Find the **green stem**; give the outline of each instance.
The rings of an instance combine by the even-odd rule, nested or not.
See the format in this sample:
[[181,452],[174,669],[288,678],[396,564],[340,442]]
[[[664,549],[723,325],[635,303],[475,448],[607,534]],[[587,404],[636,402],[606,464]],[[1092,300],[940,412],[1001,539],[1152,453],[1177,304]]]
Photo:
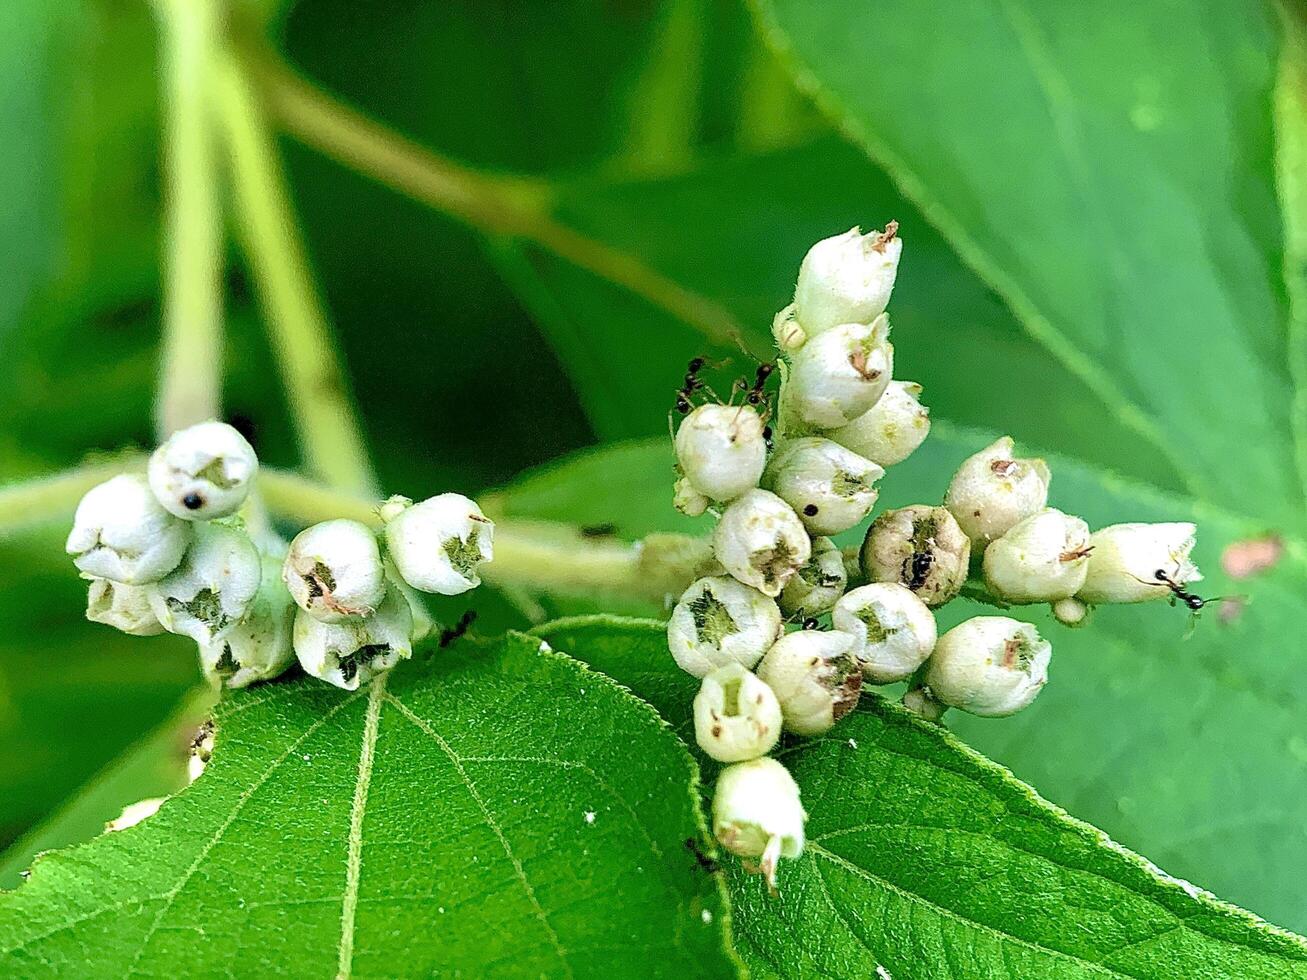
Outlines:
[[344,371],[337,356],[334,339],[316,293],[290,202],[279,156],[259,102],[234,54],[224,49],[215,56],[212,91],[230,158],[239,234],[258,288],[266,322],[278,359],[306,466],[333,486],[359,493],[374,492],[375,480]]
[[461,166],[410,141],[327,96],[278,63],[260,63],[260,72],[270,111],[291,135],[347,166],[490,235],[505,235],[530,241],[588,271],[624,287],[699,330],[716,345],[732,345],[742,337],[742,328],[733,315],[719,304],[668,279],[635,257],[559,223],[548,213],[551,191],[538,184],[492,177]]
[[165,122],[164,175],[164,288],[160,380],[155,411],[156,432],[161,440],[175,430],[220,415],[223,341],[222,302],[223,227],[216,174],[212,119],[206,96],[217,30],[215,4],[182,0],[157,0],[162,36],[163,98]]
[[[652,535],[637,543],[587,538],[573,525],[529,520],[496,518],[493,561],[482,568],[483,578],[491,585],[551,595],[612,596],[661,603],[683,591],[711,559],[711,549],[705,540],[679,535]],[[264,500],[273,514],[302,525],[345,516],[379,528],[378,500],[343,493],[288,472],[262,470],[259,479]]]

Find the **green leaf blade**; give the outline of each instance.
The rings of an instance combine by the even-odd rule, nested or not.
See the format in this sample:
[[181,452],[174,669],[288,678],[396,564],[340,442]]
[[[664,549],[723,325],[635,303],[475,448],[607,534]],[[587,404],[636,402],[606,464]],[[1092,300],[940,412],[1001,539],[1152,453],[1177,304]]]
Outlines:
[[[1307,976],[1307,943],[1166,874],[1052,804],[950,735],[872,694],[827,737],[789,741],[779,754],[802,787],[810,843],[802,858],[782,866],[780,900],[770,898],[760,880],[731,860],[728,871],[738,944],[756,975],[876,977],[878,965],[895,977],[1016,976],[1175,978]],[[659,625],[594,616],[540,628],[551,643],[608,672],[657,704],[677,727],[687,723],[689,700],[674,708],[671,682],[645,687],[656,663],[674,671]]]
[[[1304,491],[1291,464],[1296,440],[1284,329],[1289,317],[1281,254],[1281,220],[1275,195],[1270,101],[1278,42],[1272,11],[1192,7],[1180,12],[1116,3],[1085,20],[1073,7],[994,0],[962,8],[901,3],[812,5],[786,0],[758,0],[756,7],[767,37],[785,56],[798,80],[851,138],[884,165],[971,265],[1004,296],[1030,333],[1095,390],[1106,406],[1153,440],[1157,452],[1173,460],[1193,492],[1262,518],[1302,526]],[[919,38],[945,18],[952,29],[923,61]],[[1214,395],[1227,392],[1220,414],[1210,411]]]
[[0,898],[0,965],[12,975],[163,973],[180,962],[193,974],[215,973],[383,976],[437,973],[591,975],[627,955],[643,958],[645,976],[696,970],[727,977],[737,971],[724,933],[730,916],[717,883],[697,870],[682,841],[703,836],[694,765],[652,712],[599,676],[519,635],[490,650],[465,644],[399,670],[383,684],[349,696],[308,680],[262,687],[224,701],[217,713],[217,752],[202,779],[139,826],[39,860],[27,885]]

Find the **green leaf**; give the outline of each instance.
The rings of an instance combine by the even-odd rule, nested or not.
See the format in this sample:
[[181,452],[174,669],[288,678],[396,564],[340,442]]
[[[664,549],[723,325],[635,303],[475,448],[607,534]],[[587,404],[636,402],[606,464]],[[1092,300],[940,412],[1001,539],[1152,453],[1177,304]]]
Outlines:
[[1292,460],[1304,432],[1289,411],[1294,392],[1287,351],[1289,312],[1282,262],[1282,218],[1276,198],[1271,100],[1279,43],[1273,5],[1190,5],[1175,9],[1118,0],[1086,13],[1073,5],[986,0],[961,8],[947,3],[756,0],[764,32],[829,116],[887,170],[977,271],[1005,298],[1030,333],[1099,395],[1105,409],[1130,423],[1170,459],[1195,494],[1262,519],[1302,527],[1304,489]]
[[206,774],[141,825],[38,860],[28,884],[0,898],[0,974],[29,976],[184,971],[190,974],[406,975],[594,975],[616,961],[638,957],[650,974],[726,976],[737,972],[726,940],[727,906],[718,881],[698,870],[682,841],[706,834],[699,810],[696,766],[654,713],[605,678],[523,636],[512,636],[490,648],[464,643],[401,667],[386,681],[351,695],[307,679],[259,687],[223,700],[216,713],[216,752]]
[[187,785],[187,768],[192,740],[211,709],[216,694],[206,685],[160,726],[143,739],[129,747],[55,811],[0,854],[0,889],[16,888],[37,855],[43,852],[84,842],[104,832],[106,824],[120,815],[125,807],[144,799],[166,797]]
[[[1301,726],[1307,691],[1291,642],[1307,614],[1307,547],[1292,538],[1280,563],[1256,577],[1233,582],[1221,572],[1221,556],[1229,545],[1263,535],[1266,527],[1218,508],[1158,492],[1073,460],[1050,456],[1052,505],[1083,516],[1094,527],[1122,521],[1192,520],[1199,526],[1196,557],[1205,574],[1202,594],[1245,596],[1228,623],[1215,602],[1191,628],[1187,611],[1160,603],[1099,608],[1083,629],[1069,630],[1053,622],[1043,607],[1018,607],[1008,613],[1037,623],[1053,645],[1052,680],[1031,708],[1011,718],[990,721],[952,712],[947,720],[963,737],[1054,801],[1170,870],[1288,927],[1307,931],[1307,883],[1297,870],[1307,858],[1300,814],[1307,812],[1307,744]],[[512,511],[556,520],[591,519],[602,513],[630,513],[623,534],[686,529],[684,518],[666,519],[662,503],[669,493],[670,448],[664,439],[589,453],[524,481],[504,495]],[[961,430],[936,420],[931,436],[912,458],[890,470],[882,482],[881,508],[939,500],[958,462],[994,439],[995,433]],[[937,611],[942,629],[976,614],[993,614],[991,608],[959,600]],[[642,491],[633,483],[637,472],[650,481]],[[656,707],[666,706],[649,692],[642,692]]]
[[[807,848],[800,860],[782,863],[779,899],[769,898],[760,880],[727,861],[737,939],[755,976],[877,977],[878,967],[905,978],[993,976],[1180,978],[1307,977],[1307,941],[1272,927],[1157,868],[1039,797],[1034,791],[948,734],[872,694],[827,737],[789,741],[778,753],[799,783],[809,815]],[[553,645],[610,674],[653,702],[675,726],[686,726],[695,684],[678,672],[667,653],[662,625],[596,617],[547,625],[538,631]]]

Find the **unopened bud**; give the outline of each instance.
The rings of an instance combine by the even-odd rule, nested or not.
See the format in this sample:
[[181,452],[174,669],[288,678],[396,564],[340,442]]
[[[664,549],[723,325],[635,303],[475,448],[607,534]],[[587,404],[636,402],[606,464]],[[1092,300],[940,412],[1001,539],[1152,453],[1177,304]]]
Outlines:
[[927,690],[921,687],[912,687],[904,693],[901,699],[902,705],[909,711],[928,721],[937,722],[941,719],[948,706],[940,703],[930,696]]
[[713,759],[724,763],[738,762],[764,755],[774,747],[779,738],[782,725],[782,712],[775,695],[767,685],[739,664],[733,663],[716,669],[705,677],[693,705],[696,740],[701,749]]
[[695,489],[686,477],[682,475],[675,480],[674,489],[673,504],[677,511],[689,517],[697,517],[705,513],[710,503],[709,498]]
[[149,485],[162,506],[175,515],[186,520],[210,520],[231,515],[239,509],[248,495],[258,468],[257,456],[247,440],[233,427],[222,422],[208,421],[176,432],[153,452],[148,465]]
[[1051,610],[1055,618],[1064,625],[1073,628],[1081,626],[1086,622],[1089,612],[1089,607],[1078,598],[1073,597],[1059,600],[1051,604]]
[[882,233],[874,231],[865,235],[856,227],[843,234],[819,241],[808,252],[802,262],[795,291],[796,317],[811,338],[843,323],[869,323],[886,309],[893,288],[902,249],[902,240],[897,237],[897,223],[892,221]]
[[707,403],[696,408],[682,422],[675,436],[675,451],[681,471],[692,487],[711,500],[729,501],[756,487],[765,467],[767,450],[761,417],[748,405],[732,406]]
[[874,684],[887,684],[906,679],[928,658],[936,643],[937,631],[934,616],[922,600],[908,588],[897,583],[876,583],[851,590],[836,603],[832,616],[833,627],[855,638],[852,650],[859,660],[864,679]]
[[801,804],[799,788],[783,765],[773,759],[765,757],[725,767],[718,776],[713,802],[713,830],[716,838],[726,850],[741,857],[759,859],[759,870],[774,891],[776,884],[776,871],[780,858],[798,858],[804,847],[804,826],[807,816]]
[[733,663],[752,669],[782,632],[783,624],[779,608],[774,600],[732,578],[721,576],[699,579],[686,590],[673,610],[667,629],[669,648],[677,664],[691,675],[702,678],[717,668]]
[[406,498],[393,497],[383,512],[386,521],[385,540],[391,557],[400,574],[408,584],[421,591],[446,595],[460,595],[480,585],[479,565],[493,559],[493,524],[474,501],[458,493],[445,493],[409,506]]
[[1089,526],[1081,519],[1051,508],[1047,508],[1019,522],[985,549],[983,560],[983,572],[988,589],[998,598],[1009,603],[1051,602],[1073,596],[1083,585],[1087,576],[1091,552]]
[[258,552],[242,527],[218,523],[199,523],[194,526],[193,542],[176,570],[150,589],[151,605],[160,623],[169,632],[190,637],[201,645],[213,643],[233,630],[248,611],[258,591],[262,576],[261,560]]
[[76,510],[73,527],[67,539],[66,548],[80,571],[88,575],[126,584],[139,585],[156,582],[177,568],[191,540],[191,525],[176,518],[160,505],[143,476],[125,473],[98,485],[83,497]]
[[296,607],[280,578],[282,563],[279,556],[265,555],[262,560],[262,577],[258,592],[245,616],[222,637],[210,643],[200,645],[200,664],[205,673],[213,682],[238,690],[258,681],[269,680],[281,675],[295,660],[292,635]]
[[995,717],[1013,714],[1030,704],[1047,681],[1051,647],[1031,624],[1000,616],[983,616],[967,620],[941,636],[929,661],[923,681],[931,698],[942,703],[980,716]]
[[883,315],[870,324],[847,323],[834,327],[809,340],[793,357],[786,392],[788,410],[793,411],[802,422],[825,430],[845,426],[872,408],[888,387],[893,367],[893,349],[889,341],[889,320]]
[[772,329],[773,336],[778,348],[784,353],[793,353],[803,346],[807,339],[807,334],[794,318],[795,307],[793,303],[778,312],[774,318]]
[[111,626],[127,634],[138,636],[160,635],[164,630],[153,610],[149,597],[149,586],[133,586],[98,578],[90,578],[88,590],[86,617],[89,621]]
[[390,587],[374,613],[367,618],[347,620],[339,623],[325,623],[300,610],[295,616],[293,636],[295,654],[306,673],[346,690],[355,690],[363,683],[411,655],[413,622],[410,606],[398,590]]
[[958,594],[968,575],[971,543],[947,508],[924,505],[913,505],[883,513],[872,524],[865,538],[861,554],[863,571],[872,582],[896,582],[908,588],[931,607],[942,605]]
[[894,466],[906,459],[923,443],[931,430],[928,409],[919,403],[922,386],[912,382],[892,381],[873,407],[846,425],[827,432],[829,438],[882,467]]
[[858,661],[852,652],[854,637],[839,631],[801,630],[784,635],[769,650],[758,667],[758,675],[772,690],[780,703],[786,730],[803,735],[823,734],[857,705],[862,685],[862,672]]
[[1006,436],[963,462],[952,479],[945,498],[945,505],[954,516],[962,529],[980,549],[1003,535],[1020,521],[1042,510],[1047,505],[1050,471],[1042,459],[1015,459],[1013,439]]
[[812,538],[810,558],[786,584],[778,600],[781,610],[788,616],[810,618],[829,611],[844,592],[847,582],[844,557],[839,548],[827,537]]
[[739,497],[726,508],[714,531],[713,542],[715,557],[722,567],[737,579],[771,597],[777,597],[791,577],[808,561],[811,551],[810,539],[803,525],[789,505],[777,495],[761,489],[753,489]]
[[280,574],[295,603],[308,614],[324,622],[335,623],[351,618],[371,615],[385,594],[384,568],[375,533],[361,522],[345,519],[334,519],[314,525],[300,532],[291,542]]
[[765,474],[765,485],[791,506],[810,533],[821,535],[836,534],[855,526],[867,517],[879,496],[875,483],[885,474],[881,467],[828,439],[816,437],[788,441],[777,452]]
[[1170,597],[1173,593],[1170,583],[1182,588],[1203,578],[1189,557],[1195,542],[1195,525],[1188,523],[1124,523],[1103,528],[1091,535],[1087,578],[1076,596],[1087,603],[1135,603]]

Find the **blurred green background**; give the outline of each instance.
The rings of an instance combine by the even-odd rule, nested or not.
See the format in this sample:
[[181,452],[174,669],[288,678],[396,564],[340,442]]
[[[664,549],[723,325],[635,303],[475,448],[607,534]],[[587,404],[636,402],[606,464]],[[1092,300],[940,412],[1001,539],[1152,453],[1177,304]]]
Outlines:
[[[1253,3],[1146,12],[1124,3],[1078,12],[1063,4],[742,4],[725,0],[304,0],[231,3],[230,29],[255,67],[282,62],[326,94],[449,163],[502,178],[566,227],[629,257],[720,311],[760,353],[808,244],[849,227],[898,220],[907,246],[892,308],[899,376],[919,381],[936,420],[1011,434],[1026,445],[1147,486],[1157,517],[1223,514],[1231,531],[1204,555],[1219,583],[1218,548],[1240,534],[1281,533],[1298,563],[1303,523],[1297,225],[1298,23],[1275,7]],[[412,494],[502,488],[525,470],[596,444],[660,435],[686,359],[698,353],[748,360],[726,339],[523,236],[460,220],[334,161],[330,146],[279,115],[278,74],[259,74],[309,255],[383,487]],[[17,481],[75,465],[91,452],[150,446],[161,315],[161,124],[158,20],[145,0],[9,0],[0,18],[0,481]],[[199,678],[191,649],[173,638],[131,639],[82,622],[83,590],[62,552],[63,525],[0,532],[0,850],[16,841],[183,705]],[[1203,784],[1192,814],[1211,816],[1232,787],[1251,794],[1248,821],[1218,834],[1166,824],[1163,786],[1145,818],[1127,793],[1083,815],[1172,867],[1195,848],[1194,873],[1255,831],[1286,860],[1307,854],[1296,806],[1305,792],[1266,790],[1268,781],[1302,784],[1307,754],[1290,721],[1301,705],[1281,649],[1262,667],[1248,645],[1302,634],[1298,577],[1277,585],[1281,616],[1234,635],[1213,624],[1189,663],[1176,655],[1149,676],[1192,670],[1233,693],[1230,718],[1276,716],[1258,734],[1280,752],[1253,789],[1239,775],[1240,730],[1229,731],[1230,754],[1185,777]],[[1126,705],[1115,688],[1060,738],[1080,741],[1071,768],[1021,755],[1028,725],[980,744],[1058,802],[1129,770],[1136,747],[1114,736],[1162,716],[1192,720],[1152,734],[1164,748],[1204,727],[1191,688],[1158,686]],[[249,432],[266,464],[296,467],[298,452],[245,254],[231,244],[226,276],[226,415]],[[1226,896],[1302,929],[1304,891],[1264,871],[1254,848],[1211,872]],[[574,520],[622,519],[614,492],[581,514],[572,481],[558,504],[544,476],[509,497],[520,512]],[[625,520],[629,535],[669,524],[662,459],[653,468],[623,467],[625,499],[656,515]],[[1136,649],[1177,648],[1184,624],[1178,613]],[[182,724],[155,737],[157,759],[181,759]],[[523,622],[510,605],[488,600],[491,626]],[[1133,650],[1135,619],[1119,618],[1116,644]],[[33,846],[31,838],[4,869],[8,886]]]

